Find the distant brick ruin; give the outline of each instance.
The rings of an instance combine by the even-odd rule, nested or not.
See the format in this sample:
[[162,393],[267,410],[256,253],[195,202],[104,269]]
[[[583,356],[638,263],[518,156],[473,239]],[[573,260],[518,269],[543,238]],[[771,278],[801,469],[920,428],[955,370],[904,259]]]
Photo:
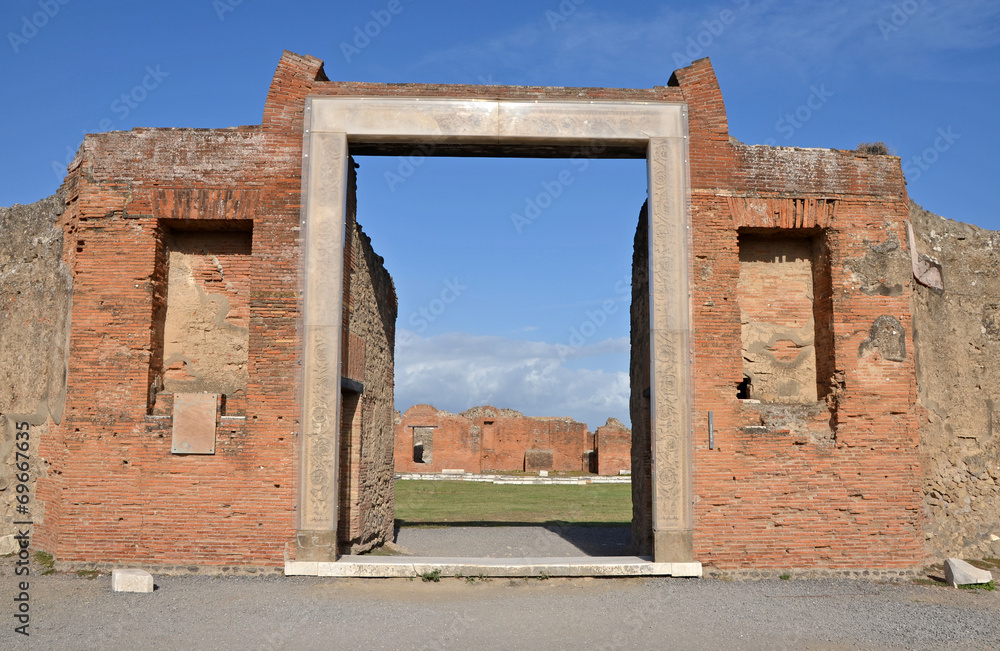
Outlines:
[[[675,72],[664,86],[636,89],[358,83],[329,81],[320,60],[285,52],[273,77],[260,125],[223,129],[142,129],[86,136],[58,194],[32,205],[0,209],[0,418],[0,547],[11,545],[15,531],[19,432],[30,432],[28,479],[34,544],[68,567],[95,564],[281,566],[285,559],[315,564],[379,545],[392,538],[394,458],[401,460],[392,400],[396,302],[392,279],[357,223],[353,155],[402,155],[431,144],[436,155],[646,158],[649,200],[610,218],[636,224],[632,290],[631,454],[620,453],[625,433],[611,422],[593,435],[599,461],[632,467],[634,550],[666,563],[696,561],[724,568],[909,568],[943,555],[1000,557],[1000,306],[1000,235],[933,216],[910,203],[899,158],[874,152],[749,146],[731,137],[721,90],[707,58]],[[515,449],[499,443],[504,414],[407,418],[409,460],[421,441],[431,465],[443,464],[449,428],[480,427],[459,467],[583,467],[585,449],[571,451],[559,441],[576,427],[560,423]]]
[[595,432],[588,432],[586,424],[568,418],[546,417],[527,417],[517,411],[486,406],[476,407],[459,414],[438,410],[430,405],[417,405],[396,416],[395,437],[395,472],[441,472],[445,470],[461,470],[465,472],[564,471],[614,475],[631,470],[631,431],[613,417]]

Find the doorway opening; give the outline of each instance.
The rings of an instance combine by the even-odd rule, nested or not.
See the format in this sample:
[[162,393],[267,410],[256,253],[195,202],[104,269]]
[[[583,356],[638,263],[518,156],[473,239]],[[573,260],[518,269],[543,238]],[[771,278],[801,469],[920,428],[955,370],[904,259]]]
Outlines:
[[395,392],[396,396],[396,543],[419,556],[546,556],[615,555],[629,553],[632,505],[630,481],[629,344],[632,245],[639,211],[647,191],[643,160],[476,158],[427,157],[419,152],[408,156],[358,156],[357,219],[394,278],[399,305],[396,332]]
[[[687,567],[693,558],[693,519],[691,494],[691,321],[689,288],[691,240],[689,202],[687,105],[640,93],[632,100],[585,99],[555,88],[553,99],[544,101],[513,86],[496,99],[459,99],[459,86],[441,96],[403,97],[309,97],[306,103],[303,160],[301,338],[301,444],[295,563],[325,563],[336,560],[339,479],[337,475],[340,434],[341,388],[355,386],[340,370],[352,367],[355,351],[349,344],[354,333],[344,330],[354,295],[344,275],[345,264],[357,262],[357,248],[345,251],[345,234],[359,242],[368,238],[357,229],[348,190],[354,169],[349,155],[410,156],[416,147],[434,147],[434,156],[577,157],[595,145],[605,151],[602,156],[582,154],[586,157],[646,159],[648,226],[636,231],[636,242],[649,241],[636,250],[648,253],[648,263],[639,264],[641,286],[632,296],[649,312],[632,327],[632,339],[643,353],[632,357],[632,382],[649,383],[637,388],[650,402],[633,415],[647,423],[642,440],[633,448],[632,461],[643,469],[642,481],[633,483],[634,529],[657,562]],[[361,253],[384,273],[380,258],[369,248]],[[386,387],[384,378],[374,378],[373,387]]]

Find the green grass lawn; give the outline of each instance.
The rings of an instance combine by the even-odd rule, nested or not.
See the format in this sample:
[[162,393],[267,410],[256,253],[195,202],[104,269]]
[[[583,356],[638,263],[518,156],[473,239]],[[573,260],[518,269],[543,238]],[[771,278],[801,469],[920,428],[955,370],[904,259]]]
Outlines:
[[632,520],[631,486],[627,484],[563,485],[497,485],[479,482],[400,480],[395,483],[395,517],[399,525],[470,525],[528,523],[627,524]]

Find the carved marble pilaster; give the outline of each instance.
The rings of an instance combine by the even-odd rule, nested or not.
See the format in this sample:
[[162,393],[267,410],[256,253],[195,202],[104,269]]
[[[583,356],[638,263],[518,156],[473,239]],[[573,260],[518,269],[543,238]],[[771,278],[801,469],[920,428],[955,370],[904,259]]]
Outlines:
[[650,389],[652,453],[654,557],[657,562],[685,562],[693,560],[693,533],[691,471],[691,316],[689,287],[691,242],[687,166],[687,145],[685,137],[650,138],[647,157],[649,198],[648,212],[649,242],[651,385]]
[[343,271],[347,180],[347,136],[343,133],[312,133],[307,134],[302,176],[307,180],[304,189],[304,224],[303,237],[304,265],[302,349],[303,360],[300,473],[297,561],[323,561],[336,559],[338,438],[340,406],[340,384]]

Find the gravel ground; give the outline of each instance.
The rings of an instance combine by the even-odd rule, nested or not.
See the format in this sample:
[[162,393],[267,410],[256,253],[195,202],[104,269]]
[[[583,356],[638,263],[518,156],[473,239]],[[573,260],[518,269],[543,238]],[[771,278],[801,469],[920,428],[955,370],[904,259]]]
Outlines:
[[630,525],[607,526],[539,525],[537,526],[437,527],[432,528],[402,527],[397,531],[395,543],[416,556],[484,557],[493,558],[527,557],[608,556],[627,555],[630,538]]
[[[15,635],[10,613],[2,618],[0,648],[77,649],[582,649],[884,649],[995,649],[1000,647],[1000,594],[907,584],[883,584],[862,580],[723,581],[711,579],[547,579],[470,581],[444,578],[438,583],[402,580],[335,579],[306,577],[246,577],[158,576],[153,594],[114,594],[107,575],[92,580],[66,574],[31,578],[31,638]],[[0,578],[0,601],[11,614],[15,578],[6,566]]]

